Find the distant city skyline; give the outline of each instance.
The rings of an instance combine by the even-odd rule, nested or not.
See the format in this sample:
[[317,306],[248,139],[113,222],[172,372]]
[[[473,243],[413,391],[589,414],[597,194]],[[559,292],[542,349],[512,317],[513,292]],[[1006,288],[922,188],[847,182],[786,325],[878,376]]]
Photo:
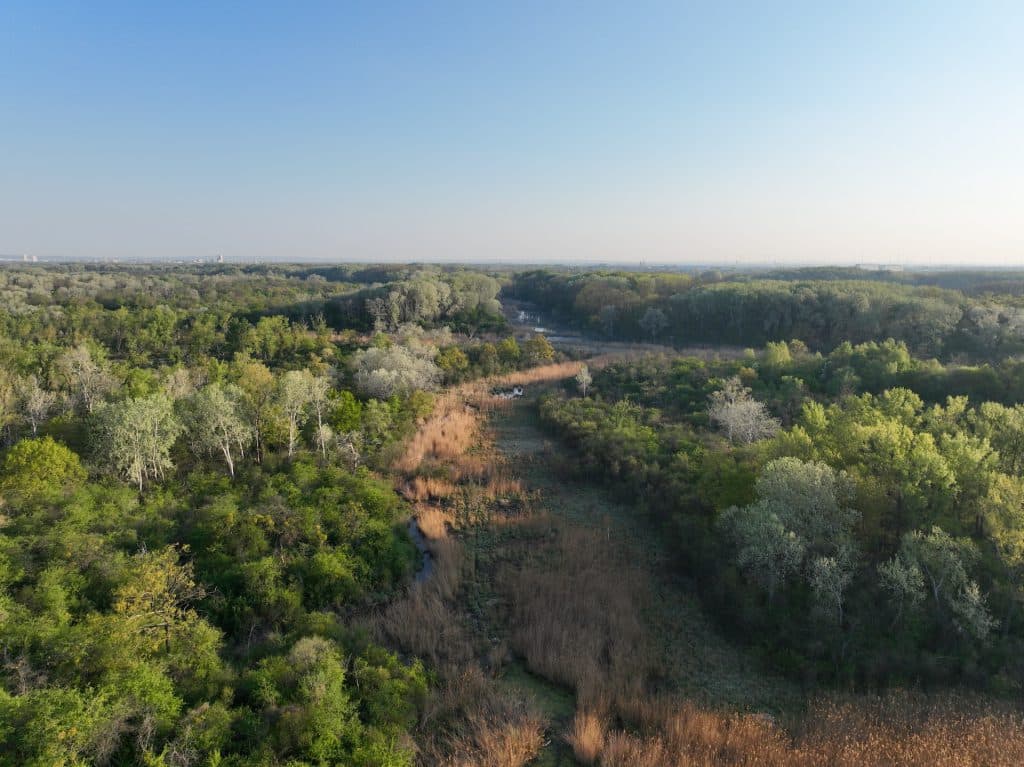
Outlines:
[[719,264],[749,266],[816,264],[1024,266],[1024,98],[1024,5],[1012,2],[717,3],[639,2],[404,3],[174,4],[35,2],[12,0],[0,12],[0,248],[9,257],[166,260],[285,261]]

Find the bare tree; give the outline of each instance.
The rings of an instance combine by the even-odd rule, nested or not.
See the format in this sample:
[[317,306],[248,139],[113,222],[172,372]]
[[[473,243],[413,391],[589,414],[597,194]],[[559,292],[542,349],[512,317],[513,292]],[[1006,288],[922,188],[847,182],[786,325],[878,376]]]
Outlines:
[[86,345],[80,345],[66,351],[58,358],[56,367],[64,382],[64,387],[71,395],[74,401],[88,413],[92,413],[95,406],[104,396],[116,388],[117,382],[102,363],[96,360]]
[[331,428],[324,421],[330,403],[331,381],[325,376],[315,376],[310,379],[309,390],[309,404],[316,419],[316,440],[324,459],[327,454],[327,446],[333,436]]
[[750,389],[743,386],[738,376],[727,379],[722,389],[710,395],[709,418],[725,431],[727,437],[732,441],[746,444],[770,437],[776,433],[780,427],[779,420],[771,416],[764,404],[752,398]]
[[43,388],[34,374],[18,380],[16,386],[18,403],[26,421],[30,425],[33,435],[37,434],[39,426],[45,421],[55,405],[57,397],[54,393]]
[[575,378],[577,384],[583,397],[586,397],[588,389],[592,381],[592,377],[586,364],[582,364]]

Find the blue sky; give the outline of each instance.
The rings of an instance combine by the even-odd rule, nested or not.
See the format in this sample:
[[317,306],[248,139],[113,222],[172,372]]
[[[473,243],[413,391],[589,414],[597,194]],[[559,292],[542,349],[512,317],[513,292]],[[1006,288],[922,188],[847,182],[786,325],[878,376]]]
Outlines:
[[531,2],[176,2],[8,2],[0,2],[0,253],[90,257],[196,257],[376,260],[581,260],[722,262],[811,261],[1024,263],[1024,4],[1017,2]]

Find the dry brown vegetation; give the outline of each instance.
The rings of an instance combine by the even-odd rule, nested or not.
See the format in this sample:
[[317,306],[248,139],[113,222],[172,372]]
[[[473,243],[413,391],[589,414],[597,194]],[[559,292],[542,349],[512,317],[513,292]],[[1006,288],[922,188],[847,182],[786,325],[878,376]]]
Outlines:
[[491,680],[480,672],[479,668],[471,666],[465,671],[449,675],[442,686],[431,699],[423,716],[422,729],[424,736],[420,745],[420,757],[423,764],[451,767],[519,767],[526,764],[538,754],[544,742],[545,721],[531,707],[509,695],[498,692]]
[[880,767],[894,765],[961,767],[968,765],[1010,766],[1024,764],[1024,723],[1019,714],[994,704],[991,700],[950,695],[928,696],[902,693],[880,698],[823,699],[813,703],[793,737],[764,716],[727,714],[702,710],[689,703],[648,702],[631,729],[608,730],[605,718],[592,712],[579,711],[567,737],[580,763],[614,767],[700,767],[754,765],[770,767]]
[[579,365],[563,365],[537,369],[498,380],[475,382],[455,389],[438,398],[433,411],[394,462],[403,496],[414,503],[415,517],[434,565],[430,579],[414,584],[403,598],[395,601],[375,617],[371,627],[379,637],[408,654],[425,659],[437,673],[441,683],[430,700],[418,730],[419,763],[452,767],[520,767],[535,758],[543,746],[547,722],[528,701],[502,691],[483,668],[496,668],[508,651],[483,641],[468,627],[458,601],[467,561],[462,542],[450,533],[458,526],[492,520],[491,507],[523,509],[527,504],[521,483],[507,474],[502,463],[472,450],[482,441],[482,414],[509,404],[491,394],[492,387],[542,381],[574,374]]
[[571,729],[566,734],[565,739],[572,748],[574,756],[579,763],[586,765],[593,765],[604,749],[607,735],[607,724],[602,715],[585,709],[579,709],[574,717]]
[[450,477],[453,481],[474,476],[483,477],[491,470],[488,463],[468,453],[478,439],[482,413],[509,407],[511,403],[492,394],[492,389],[519,385],[523,386],[560,380],[573,376],[578,372],[581,363],[567,362],[542,366],[464,384],[449,390],[437,398],[432,412],[409,441],[394,465],[397,471],[410,475],[418,471],[426,464],[436,464],[457,475]]
[[523,551],[516,566],[506,568],[497,579],[509,602],[513,649],[524,658],[532,671],[575,690],[580,706],[613,706],[642,694],[645,681],[656,668],[640,614],[648,594],[639,570],[631,566],[622,548],[613,545],[599,530],[577,527],[554,527],[544,516],[532,521],[536,534],[522,540]]
[[869,767],[894,764],[939,767],[959,765],[1024,765],[1024,722],[1019,711],[986,698],[958,695],[933,695],[898,693],[881,698],[855,697],[822,700],[813,705],[798,734],[797,751],[804,764],[865,765]]
[[518,767],[532,761],[544,747],[547,721],[526,698],[499,687],[493,675],[508,655],[505,644],[483,635],[463,603],[467,579],[479,578],[460,536],[466,525],[498,530],[511,525],[489,578],[501,601],[492,609],[513,650],[533,672],[575,692],[576,716],[559,726],[578,763],[601,767],[796,766],[800,767],[910,765],[937,767],[1024,765],[1024,722],[1016,711],[981,698],[897,694],[886,697],[821,698],[795,724],[785,728],[766,715],[716,711],[658,689],[659,656],[643,616],[654,594],[628,545],[600,529],[543,512],[499,456],[481,450],[483,413],[511,405],[490,395],[492,387],[556,380],[576,373],[574,362],[464,386],[446,394],[397,462],[402,492],[415,503],[416,518],[433,558],[434,574],[376,617],[377,635],[409,654],[425,658],[440,679],[418,729],[419,762],[424,765]]

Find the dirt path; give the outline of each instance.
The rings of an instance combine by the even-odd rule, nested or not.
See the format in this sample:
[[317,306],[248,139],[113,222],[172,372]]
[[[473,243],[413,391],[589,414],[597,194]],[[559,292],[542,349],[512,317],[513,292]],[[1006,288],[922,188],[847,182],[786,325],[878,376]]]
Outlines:
[[797,709],[804,699],[796,685],[763,669],[750,652],[734,645],[721,636],[704,612],[692,583],[674,573],[663,538],[629,506],[615,499],[608,490],[595,483],[568,482],[556,474],[548,455],[552,441],[542,432],[535,413],[535,399],[519,401],[513,409],[493,414],[491,422],[495,449],[509,461],[512,470],[530,490],[540,490],[542,509],[573,524],[603,530],[608,538],[629,551],[629,560],[635,563],[653,590],[643,617],[661,655],[660,665],[665,671],[664,687],[682,696],[712,707],[777,714]]

